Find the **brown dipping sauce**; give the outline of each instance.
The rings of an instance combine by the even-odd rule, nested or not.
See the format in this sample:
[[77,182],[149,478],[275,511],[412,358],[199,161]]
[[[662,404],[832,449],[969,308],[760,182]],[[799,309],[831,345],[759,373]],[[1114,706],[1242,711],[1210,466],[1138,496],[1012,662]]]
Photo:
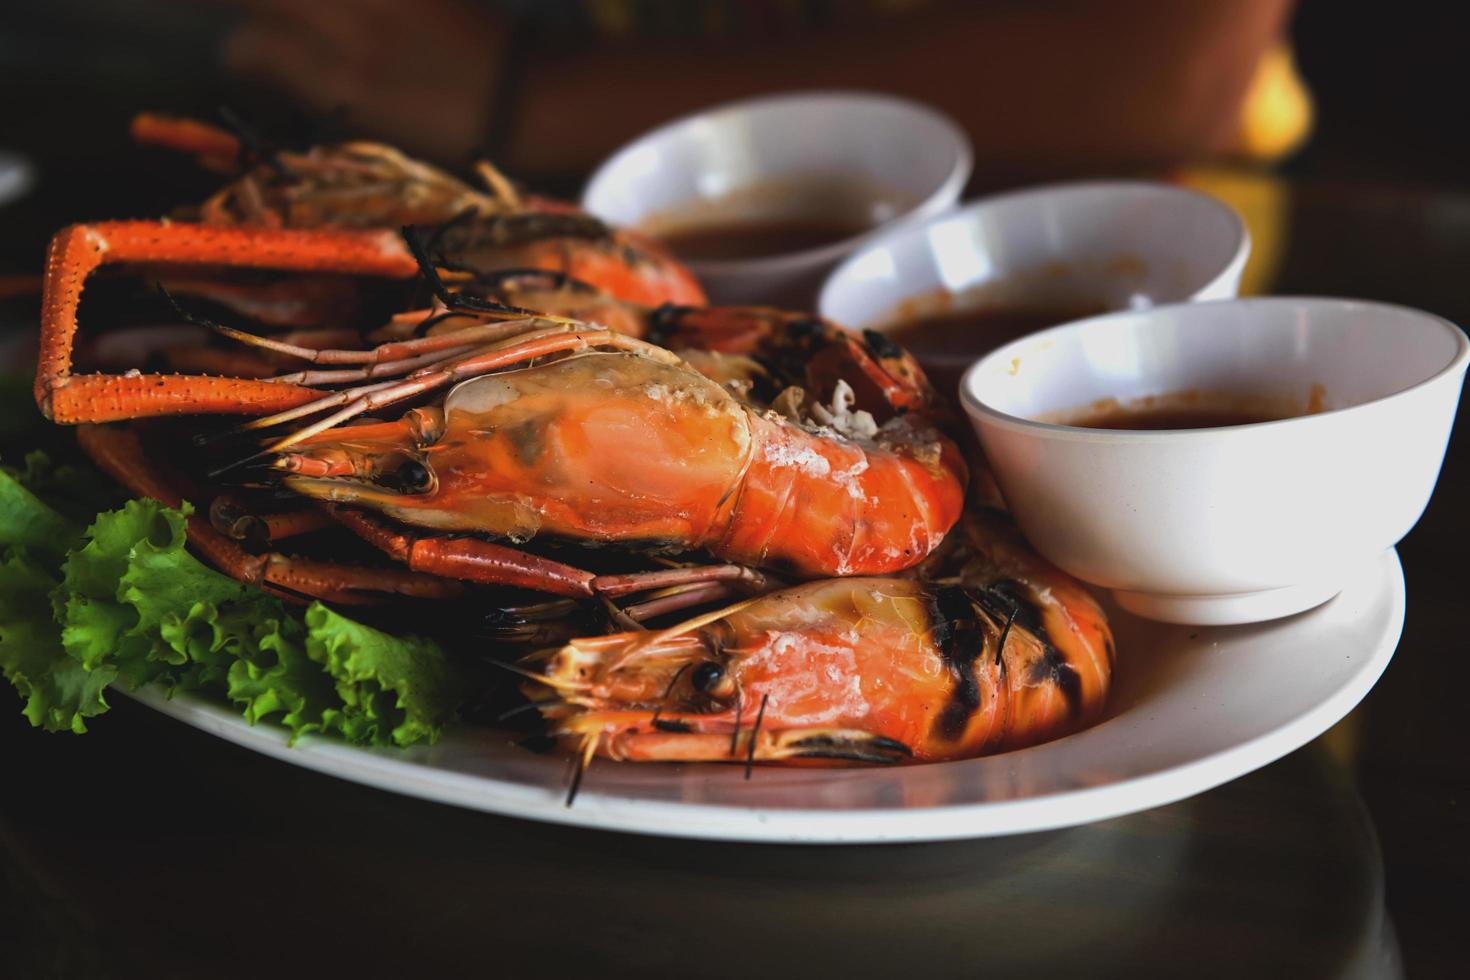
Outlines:
[[1041,417],[1041,421],[1095,429],[1134,430],[1174,430],[1203,429],[1275,421],[1323,411],[1323,390],[1314,384],[1305,405],[1288,399],[1245,396],[1221,392],[1204,392],[1193,390],[1134,399],[1128,402],[1106,399],[1080,409],[1054,413]]
[[757,258],[788,254],[827,246],[870,230],[871,223],[838,216],[780,219],[765,221],[738,221],[704,224],[664,233],[660,236],[665,245],[679,258],[697,261],[719,261]]
[[1291,415],[1263,414],[1223,408],[1178,409],[1164,408],[1153,410],[1131,411],[1122,408],[1068,421],[1070,425],[1100,429],[1153,430],[1200,429],[1250,424],[1278,420]]
[[1101,305],[1066,309],[1014,309],[1001,307],[952,312],[910,320],[887,331],[888,335],[914,355],[937,389],[951,397],[955,397],[962,374],[973,362],[994,349],[1028,334],[1062,323],[1106,312]]
[[902,192],[844,173],[804,173],[758,180],[722,194],[652,215],[640,223],[641,230],[662,240],[677,257],[689,261],[717,262],[783,256],[832,245],[869,231],[918,203]]

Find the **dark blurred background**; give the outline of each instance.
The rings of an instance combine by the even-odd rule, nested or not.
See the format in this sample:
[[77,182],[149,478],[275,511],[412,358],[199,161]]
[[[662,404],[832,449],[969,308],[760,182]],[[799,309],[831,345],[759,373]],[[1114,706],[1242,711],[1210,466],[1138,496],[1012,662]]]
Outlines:
[[[14,272],[34,262],[47,234],[64,220],[157,214],[207,193],[218,182],[184,161],[129,145],[126,122],[142,108],[212,118],[227,103],[273,135],[301,138],[347,134],[384,137],[449,165],[463,165],[475,149],[490,148],[507,170],[524,180],[571,196],[599,156],[653,123],[710,101],[810,82],[898,90],[937,102],[966,122],[978,150],[974,192],[1045,176],[1132,170],[1228,154],[1216,134],[1145,137],[1169,128],[1171,110],[1201,121],[1239,93],[1240,79],[1194,83],[1178,66],[1160,62],[1127,105],[1090,104],[1073,119],[1059,106],[1084,105],[1101,78],[1163,50],[1218,49],[1219,59],[1249,60],[1261,38],[1228,36],[1251,15],[1290,41],[1317,112],[1303,148],[1269,164],[1294,177],[1375,185],[1460,187],[1470,161],[1454,5],[1411,2],[1386,7],[1275,0],[1180,5],[1144,2],[1015,4],[770,2],[693,4],[632,0],[626,3],[447,1],[392,5],[383,0],[294,5],[278,0],[57,0],[47,4],[7,4],[0,16],[1,148],[22,153],[35,165],[39,183],[29,201],[7,207],[0,259]],[[1203,10],[1196,24],[1164,24],[1166,11],[1182,7]],[[596,92],[585,105],[556,90],[561,78]],[[1006,53],[1011,35],[1056,42]],[[946,43],[977,51],[970,61],[940,56]],[[303,26],[295,8],[325,11]],[[1079,132],[1075,144],[1052,140],[1051,132]],[[1204,96],[1171,96],[1192,86]],[[1154,117],[1129,121],[1134,110]]]

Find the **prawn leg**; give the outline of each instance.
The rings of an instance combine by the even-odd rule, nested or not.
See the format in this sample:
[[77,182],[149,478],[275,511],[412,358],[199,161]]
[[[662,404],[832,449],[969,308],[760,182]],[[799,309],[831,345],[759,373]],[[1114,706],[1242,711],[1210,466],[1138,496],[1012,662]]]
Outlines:
[[210,522],[217,530],[254,552],[264,551],[270,543],[317,531],[335,525],[329,516],[317,508],[307,507],[280,513],[260,515],[249,512],[240,501],[227,495],[215,497],[209,508]]
[[396,529],[384,521],[354,509],[326,505],[331,517],[413,571],[430,573],[444,578],[524,588],[567,597],[591,597],[593,574],[565,564],[476,538],[421,535]]
[[[292,602],[302,601],[302,597],[323,599],[346,604],[370,603],[387,594],[437,599],[458,596],[463,590],[459,583],[396,568],[377,569],[282,556],[274,552],[254,556],[233,539],[216,529],[205,514],[193,513],[187,519],[188,540],[206,560],[237,581],[258,586]],[[152,498],[175,508],[183,504],[182,482],[149,468],[141,438],[131,430],[86,424],[78,429],[78,444],[97,465],[133,493]]]

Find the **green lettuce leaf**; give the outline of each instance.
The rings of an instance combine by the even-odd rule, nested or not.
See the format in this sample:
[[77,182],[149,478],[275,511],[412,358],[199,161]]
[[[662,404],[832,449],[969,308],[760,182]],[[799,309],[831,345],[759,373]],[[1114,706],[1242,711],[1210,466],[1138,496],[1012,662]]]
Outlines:
[[117,674],[110,666],[91,671],[68,656],[60,644],[57,625],[51,615],[50,593],[58,583],[38,562],[19,548],[9,548],[0,560],[0,671],[25,701],[23,712],[32,725],[51,731],[86,732],[84,720],[108,710],[102,691]]
[[307,733],[334,731],[341,706],[333,678],[305,654],[304,631],[292,620],[260,622],[257,648],[254,654],[240,659],[230,665],[227,678],[227,696],[240,707],[249,723],[274,716],[296,736]]
[[403,746],[425,739],[433,741],[455,711],[463,683],[436,643],[415,636],[394,636],[353,621],[316,602],[306,611],[306,654],[332,677],[343,706],[333,725],[350,741],[377,744],[390,741]]
[[89,669],[109,663],[133,687],[156,681],[167,688],[204,689],[222,693],[229,663],[241,650],[252,627],[244,620],[252,606],[273,600],[203,565],[184,549],[189,506],[176,511],[151,500],[134,500],[117,510],[101,515],[88,530],[86,545],[73,551],[63,567],[61,588],[55,593],[62,643],[69,654]]
[[[137,500],[98,516],[84,534],[22,485],[23,473],[0,473],[0,669],[26,700],[25,713],[33,724],[52,730],[86,731],[84,720],[107,709],[102,690],[112,681],[212,694],[236,704],[251,723],[273,719],[298,736],[309,732],[332,733],[361,744],[402,745],[435,738],[453,718],[463,697],[463,680],[436,643],[416,637],[387,635],[316,603],[301,614],[253,586],[244,585],[204,565],[185,549],[189,504],[175,510],[152,500]],[[27,472],[46,474],[44,462],[28,463]]]
[[20,472],[0,467],[0,674],[13,684],[25,702],[24,713],[33,725],[52,731],[86,732],[84,719],[108,710],[102,692],[116,672],[90,671],[68,658],[59,641],[58,627],[52,615],[51,595],[58,583],[57,569],[64,554],[80,537],[80,527],[42,502],[25,484],[45,465],[39,458]]
[[0,547],[24,547],[32,550],[42,557],[59,559],[79,536],[81,527],[41,501],[32,489],[45,466],[44,458],[34,454],[35,458],[28,458],[26,470],[17,472],[0,467]]
[[56,461],[46,452],[34,451],[26,454],[21,468],[1,467],[33,495],[74,524],[76,533],[86,526],[98,512],[116,506],[122,499],[111,483],[89,466]]

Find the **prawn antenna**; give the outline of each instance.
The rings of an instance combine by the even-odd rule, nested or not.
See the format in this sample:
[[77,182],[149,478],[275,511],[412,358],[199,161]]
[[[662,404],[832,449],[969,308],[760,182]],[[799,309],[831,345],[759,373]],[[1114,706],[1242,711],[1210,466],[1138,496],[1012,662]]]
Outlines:
[[474,272],[469,268],[449,261],[443,252],[442,243],[447,233],[456,227],[464,225],[479,215],[479,209],[472,205],[464,208],[451,218],[436,227],[425,244],[426,253],[434,257],[438,263],[456,271]]
[[201,327],[223,335],[232,337],[243,332],[226,326],[201,315],[190,312],[184,308],[162,282],[158,281],[154,283],[156,291],[160,296],[182,320],[191,325]]
[[650,723],[656,730],[661,725],[660,717],[665,703],[670,696],[679,679],[690,667],[690,663],[685,663],[673,675],[653,713]]
[[579,687],[575,683],[547,676],[495,659],[488,659],[483,662],[489,665],[516,675],[526,680],[545,685],[559,691],[578,691]]
[[418,266],[421,274],[438,300],[448,309],[452,310],[520,316],[541,316],[535,311],[513,306],[450,290],[440,275],[437,267],[430,255],[422,236],[422,229],[407,224],[401,230],[401,235]]
[[729,753],[730,757],[736,757],[738,752],[738,744],[741,727],[741,718],[743,711],[743,699],[741,694],[737,690],[735,708],[735,724],[732,732]]
[[1019,605],[1012,601],[1010,610],[1004,622],[996,649],[995,662],[1003,676],[1006,668],[1003,653],[1008,637],[1019,611]]
[[679,679],[686,671],[690,669],[691,663],[686,662],[675,672],[665,690],[660,703],[660,708],[662,707],[662,703],[670,697]]
[[503,723],[510,719],[518,716],[532,710],[538,709],[542,707],[541,703],[533,701],[529,701],[523,704],[512,707],[498,715],[496,718],[497,723]]
[[444,321],[458,317],[466,317],[466,313],[455,310],[445,310],[427,316],[414,327],[413,333],[414,337],[425,337],[431,328]]
[[762,695],[762,699],[754,725],[751,732],[751,736],[747,752],[744,773],[744,778],[747,782],[751,776],[758,738],[769,696],[768,692]]
[[590,766],[600,737],[600,733],[592,733],[585,737],[580,757],[575,762],[573,773],[564,805],[567,809],[572,806],[577,796],[585,773]]

